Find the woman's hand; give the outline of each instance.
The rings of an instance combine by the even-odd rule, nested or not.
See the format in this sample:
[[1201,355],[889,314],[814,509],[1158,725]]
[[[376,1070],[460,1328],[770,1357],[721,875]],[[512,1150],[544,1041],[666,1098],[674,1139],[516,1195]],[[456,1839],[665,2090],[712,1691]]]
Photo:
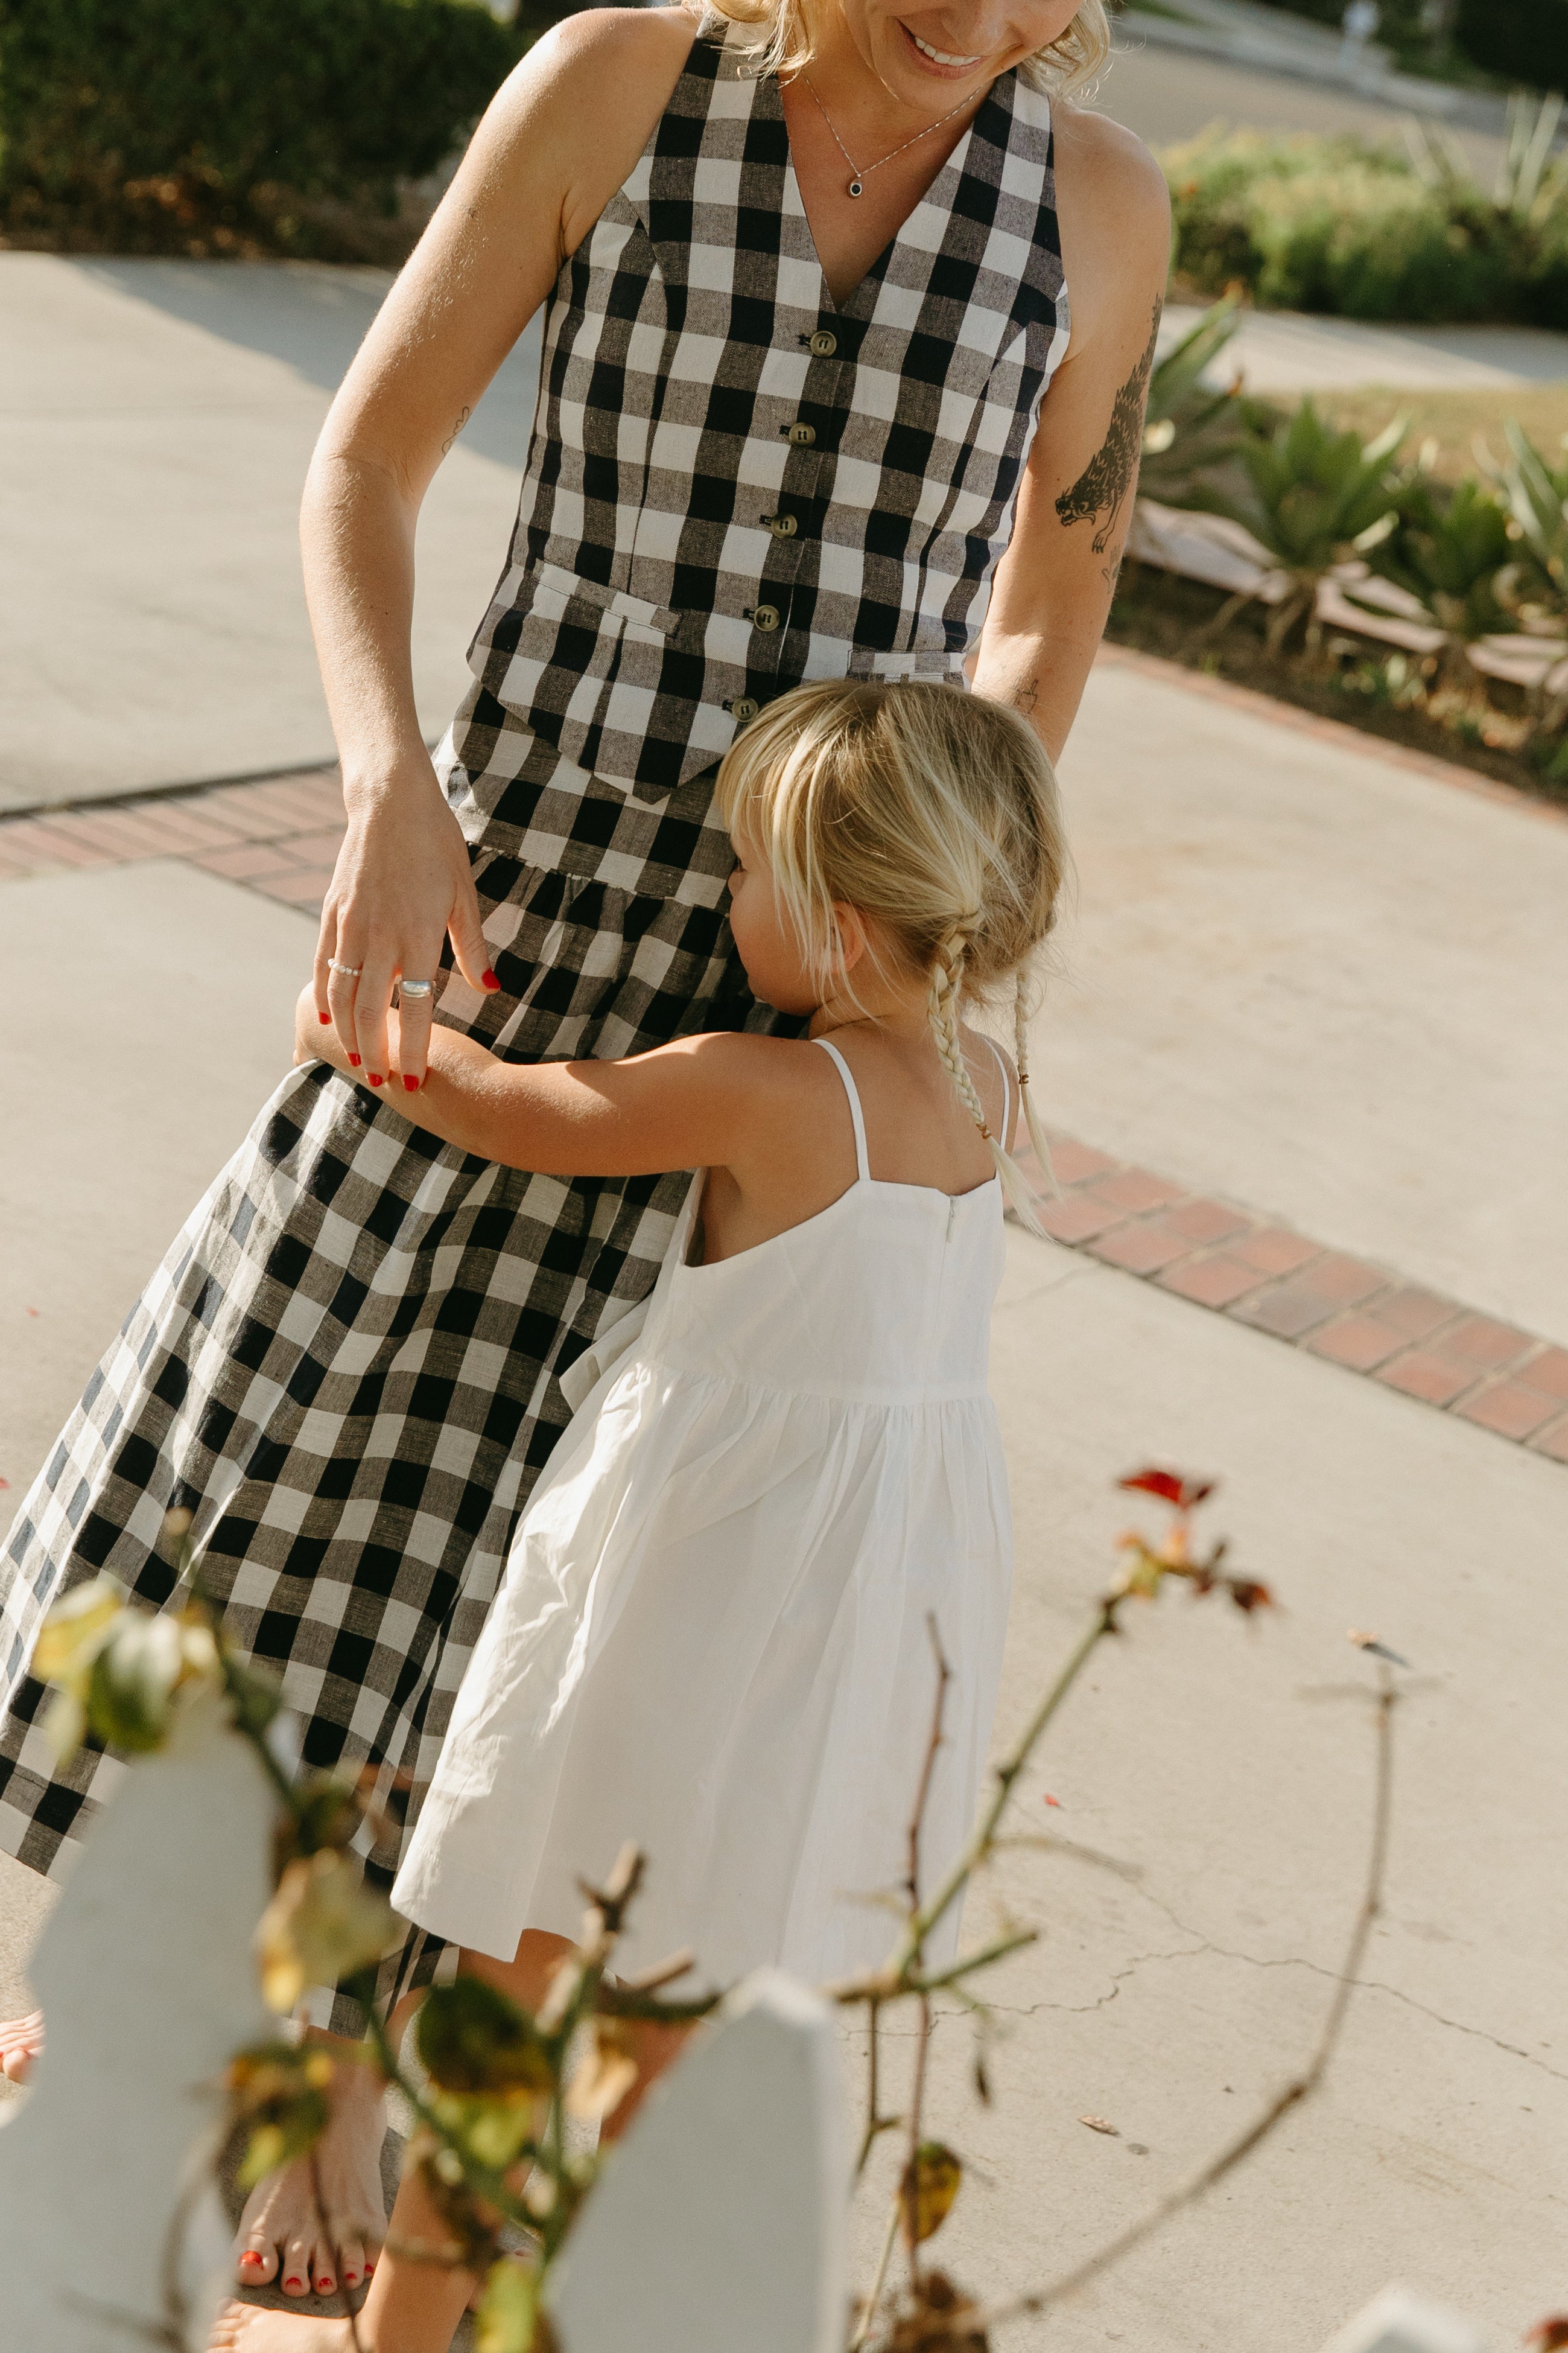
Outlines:
[[[423,778],[415,774],[376,792],[349,787],[349,826],[323,906],[313,983],[318,1037],[310,1042],[321,1054],[321,1031],[330,1020],[345,1059],[325,1056],[378,1088],[395,1075],[387,1029],[393,985],[397,980],[438,983],[442,943],[449,934],[458,970],[477,992],[500,987],[489,962],[464,837],[426,760]],[[400,1042],[402,1086],[412,1092],[424,1080],[433,1009],[438,989],[426,996],[403,999]]]
[[[315,983],[307,983],[297,1001],[293,1062],[296,1067],[320,1060],[363,1084],[394,1082],[401,1073],[399,1015],[394,1011],[387,1014],[388,1072],[373,1082],[362,1064],[354,1063],[330,1016],[323,1017],[319,1008]],[[426,1023],[424,1042],[427,1042],[428,1027]]]

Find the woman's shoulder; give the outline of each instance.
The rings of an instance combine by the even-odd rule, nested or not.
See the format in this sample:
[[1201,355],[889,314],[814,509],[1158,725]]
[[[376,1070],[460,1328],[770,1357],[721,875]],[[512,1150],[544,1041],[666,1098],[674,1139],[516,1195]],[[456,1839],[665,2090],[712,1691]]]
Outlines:
[[1071,195],[1079,203],[1115,208],[1115,227],[1162,226],[1169,217],[1169,194],[1163,172],[1152,152],[1135,133],[1098,110],[1058,98],[1053,108],[1053,128],[1059,197],[1064,174]]

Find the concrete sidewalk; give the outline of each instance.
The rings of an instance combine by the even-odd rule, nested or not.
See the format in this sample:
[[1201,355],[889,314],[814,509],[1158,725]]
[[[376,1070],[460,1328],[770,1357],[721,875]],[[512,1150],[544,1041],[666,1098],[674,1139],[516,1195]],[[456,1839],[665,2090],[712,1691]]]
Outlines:
[[[331,758],[333,748],[312,650],[300,572],[296,519],[306,467],[331,396],[392,280],[383,272],[309,265],[68,259],[0,253],[0,336],[9,358],[0,406],[0,600],[5,614],[5,656],[0,677],[0,809],[121,794],[152,785],[270,770]],[[463,653],[504,563],[531,418],[539,347],[537,328],[509,359],[432,486],[420,522],[414,656],[420,718],[428,736],[439,733],[467,681]]]

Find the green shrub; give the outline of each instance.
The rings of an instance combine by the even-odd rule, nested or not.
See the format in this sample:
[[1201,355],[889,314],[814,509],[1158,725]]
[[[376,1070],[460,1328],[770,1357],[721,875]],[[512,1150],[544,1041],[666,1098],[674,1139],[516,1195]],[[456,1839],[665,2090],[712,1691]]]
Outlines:
[[396,179],[426,174],[449,153],[517,58],[519,39],[478,0],[0,0],[0,195],[9,210],[111,207],[123,192],[153,181],[184,184],[241,202],[261,185],[281,186],[307,197],[388,199]]
[[1517,317],[1552,327],[1568,324],[1568,181],[1548,175],[1530,206],[1502,204],[1455,172],[1417,171],[1406,156],[1349,141],[1215,132],[1168,153],[1164,160],[1173,201],[1173,268],[1200,291],[1213,295],[1238,282],[1264,304],[1373,320],[1436,323]]
[[1493,73],[1537,90],[1568,90],[1568,0],[1459,0],[1455,29],[1458,44],[1474,63]]

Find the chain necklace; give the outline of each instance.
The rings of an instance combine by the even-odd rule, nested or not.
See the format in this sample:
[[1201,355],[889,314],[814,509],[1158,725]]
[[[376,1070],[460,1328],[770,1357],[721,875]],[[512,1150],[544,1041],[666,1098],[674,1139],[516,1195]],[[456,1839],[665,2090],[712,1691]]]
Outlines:
[[807,76],[803,74],[802,78],[822,113],[826,123],[849,166],[852,175],[847,185],[847,194],[856,199],[863,194],[865,180],[896,156],[931,134],[961,111],[972,101],[969,95],[937,121],[891,151],[863,172],[855,165],[825,106]]

